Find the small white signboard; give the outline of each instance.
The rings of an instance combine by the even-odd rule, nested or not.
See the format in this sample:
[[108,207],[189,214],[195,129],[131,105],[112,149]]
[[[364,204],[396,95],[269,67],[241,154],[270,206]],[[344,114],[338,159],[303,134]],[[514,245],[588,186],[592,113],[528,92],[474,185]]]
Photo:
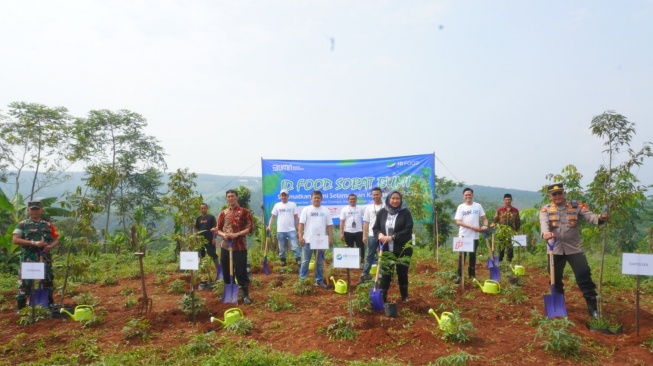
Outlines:
[[638,275],[642,275],[653,276],[653,254],[643,254],[627,253],[623,253],[622,262],[622,274]]
[[453,251],[456,252],[474,252],[474,240],[470,238],[458,237],[454,237],[453,240]]
[[341,268],[360,269],[360,250],[357,248],[333,248],[333,268]]
[[527,246],[527,240],[526,235],[514,235],[513,238],[513,246],[523,246],[523,247]]
[[199,270],[199,256],[198,252],[194,251],[192,252],[180,252],[180,270]]
[[327,235],[323,233],[317,233],[310,236],[310,249],[313,250],[318,250],[329,249],[328,240],[328,235]]
[[27,280],[30,279],[34,280],[35,279],[45,279],[45,263],[41,262],[21,262],[21,279]]

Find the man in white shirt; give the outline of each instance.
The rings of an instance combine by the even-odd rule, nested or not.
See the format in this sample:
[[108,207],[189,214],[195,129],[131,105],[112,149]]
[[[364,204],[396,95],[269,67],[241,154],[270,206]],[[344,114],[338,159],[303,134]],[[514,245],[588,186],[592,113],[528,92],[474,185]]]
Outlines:
[[377,263],[376,255],[379,248],[377,239],[375,237],[372,229],[376,220],[377,213],[385,206],[382,200],[382,190],[378,187],[374,187],[372,190],[372,196],[373,202],[365,208],[363,219],[363,241],[367,247],[367,255],[365,259],[365,263],[362,275],[358,283],[360,284],[366,281],[371,280],[370,271],[373,264]]
[[282,267],[286,265],[286,250],[289,242],[295,258],[295,262],[299,265],[301,260],[301,254],[296,229],[299,223],[297,211],[297,205],[293,202],[289,202],[289,195],[287,189],[282,189],[279,196],[282,201],[275,204],[272,210],[267,230],[269,234],[275,218],[277,218],[277,238],[279,245],[279,255]]
[[364,263],[365,247],[363,240],[363,234],[362,221],[363,213],[361,209],[356,205],[357,201],[357,196],[353,193],[348,196],[348,201],[349,205],[341,210],[340,217],[340,240],[344,240],[347,246],[351,248],[355,247],[359,248],[361,265]]
[[[298,231],[300,238],[300,244],[303,248],[301,265],[299,273],[299,280],[303,280],[307,277],[309,262],[312,256],[311,241],[321,241],[328,240],[326,244],[329,248],[333,242],[333,223],[330,212],[326,207],[321,206],[322,198],[322,193],[319,191],[313,191],[311,195],[311,201],[312,205],[304,208],[301,213],[299,221]],[[316,258],[315,275],[315,285],[324,288],[328,287],[324,281],[324,269],[323,271],[324,256],[318,253],[324,250],[319,250]],[[325,238],[325,233],[328,238]]]
[[[474,240],[474,251],[469,253],[469,259],[468,274],[470,278],[475,278],[476,252],[479,241],[479,233],[487,230],[488,226],[488,220],[481,205],[473,201],[473,190],[468,187],[463,190],[463,197],[465,202],[459,205],[456,211],[455,217],[456,223],[459,227],[459,237],[470,238]],[[462,273],[462,263],[465,252],[459,253],[458,276],[455,282],[457,284],[461,283]],[[484,225],[479,227],[481,219]]]

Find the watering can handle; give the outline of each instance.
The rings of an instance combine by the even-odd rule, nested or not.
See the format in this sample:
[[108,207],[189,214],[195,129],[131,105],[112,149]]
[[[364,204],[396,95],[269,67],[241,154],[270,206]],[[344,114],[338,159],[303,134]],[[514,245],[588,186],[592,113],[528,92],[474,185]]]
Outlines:
[[231,308],[225,311],[225,315],[226,315],[233,312],[238,312],[242,317],[243,315],[243,313],[241,309],[239,308]]
[[93,310],[93,307],[90,305],[79,305],[74,309],[81,309],[88,308],[92,310]]

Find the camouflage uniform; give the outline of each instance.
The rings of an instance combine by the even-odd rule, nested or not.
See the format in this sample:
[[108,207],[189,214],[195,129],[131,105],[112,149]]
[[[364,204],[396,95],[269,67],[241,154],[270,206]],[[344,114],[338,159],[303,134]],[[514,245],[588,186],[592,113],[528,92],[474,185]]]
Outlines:
[[[13,233],[15,235],[21,235],[22,239],[36,241],[43,241],[49,244],[53,242],[58,236],[55,227],[49,222],[44,220],[34,221],[29,219],[19,222]],[[45,277],[41,283],[44,289],[49,289],[49,299],[51,305],[53,302],[52,294],[54,287],[54,274],[52,266],[52,258],[50,252],[39,251],[39,248],[28,246],[22,246],[20,258],[21,262],[36,262],[43,261],[45,264]],[[24,303],[29,296],[34,280],[21,280],[16,298],[19,304]]]

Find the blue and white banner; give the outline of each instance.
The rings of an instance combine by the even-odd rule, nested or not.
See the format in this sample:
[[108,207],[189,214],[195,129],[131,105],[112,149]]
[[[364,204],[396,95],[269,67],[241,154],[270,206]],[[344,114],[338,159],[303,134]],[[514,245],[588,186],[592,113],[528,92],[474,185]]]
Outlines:
[[348,196],[352,193],[357,195],[357,205],[362,206],[372,203],[371,189],[378,186],[384,193],[383,201],[387,193],[393,190],[401,191],[407,197],[418,186],[420,194],[424,196],[425,208],[432,216],[435,181],[434,154],[406,156],[372,159],[350,160],[272,160],[262,159],[263,200],[265,216],[264,222],[268,222],[274,204],[279,201],[279,193],[283,188],[289,191],[289,200],[297,204],[300,211],[305,207],[311,205],[311,193],[315,190],[321,191],[323,195],[322,205],[329,209],[335,224],[339,224],[340,210],[348,205]]

